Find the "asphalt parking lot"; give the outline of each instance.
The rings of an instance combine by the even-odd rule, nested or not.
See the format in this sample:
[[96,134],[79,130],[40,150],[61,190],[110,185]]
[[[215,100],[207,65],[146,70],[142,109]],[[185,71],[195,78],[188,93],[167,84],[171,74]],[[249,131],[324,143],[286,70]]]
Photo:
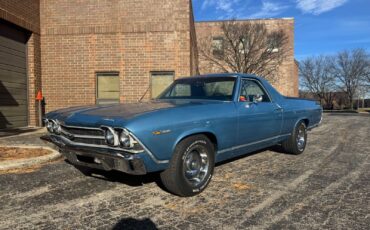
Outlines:
[[158,178],[156,174],[140,177],[129,176],[119,173],[111,173],[97,174],[92,177],[83,175],[79,170],[61,160],[24,173],[0,174],[0,229],[88,229],[92,228],[107,229],[282,229],[370,229],[370,116],[349,115],[326,115],[322,125],[309,133],[307,150],[301,155],[297,156],[281,153],[278,148],[270,149],[222,164],[216,167],[214,177],[208,188],[199,196],[188,198],[182,198],[171,195],[158,186]]

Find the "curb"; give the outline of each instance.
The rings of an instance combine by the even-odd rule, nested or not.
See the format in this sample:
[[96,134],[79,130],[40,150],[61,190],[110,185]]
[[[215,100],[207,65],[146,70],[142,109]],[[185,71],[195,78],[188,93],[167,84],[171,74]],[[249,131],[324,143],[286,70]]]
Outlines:
[[29,146],[25,145],[11,146],[5,146],[1,145],[0,147],[11,147],[29,149],[33,149],[37,148],[50,150],[51,152],[52,153],[44,156],[35,157],[26,159],[12,160],[11,160],[0,162],[0,171],[5,170],[17,169],[21,168],[28,167],[38,164],[44,163],[53,160],[60,158],[62,155],[57,151],[49,147],[41,146]]
[[0,137],[0,140],[13,138],[16,137],[25,136],[35,134],[47,132],[46,128],[44,127],[45,128],[41,128],[32,132],[23,133],[19,134],[15,134],[13,135]]

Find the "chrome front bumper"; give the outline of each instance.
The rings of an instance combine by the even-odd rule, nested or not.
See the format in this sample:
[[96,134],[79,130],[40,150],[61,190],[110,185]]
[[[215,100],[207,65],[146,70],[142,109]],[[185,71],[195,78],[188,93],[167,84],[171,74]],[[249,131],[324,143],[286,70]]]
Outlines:
[[60,150],[61,154],[65,156],[71,164],[85,166],[87,167],[100,169],[108,171],[115,170],[123,172],[134,175],[142,175],[147,173],[147,171],[143,159],[134,156],[136,155],[134,154],[122,151],[117,151],[113,149],[96,148],[92,147],[74,145],[73,143],[68,141],[68,139],[55,135],[46,135],[41,137],[42,140],[48,141],[58,146]]

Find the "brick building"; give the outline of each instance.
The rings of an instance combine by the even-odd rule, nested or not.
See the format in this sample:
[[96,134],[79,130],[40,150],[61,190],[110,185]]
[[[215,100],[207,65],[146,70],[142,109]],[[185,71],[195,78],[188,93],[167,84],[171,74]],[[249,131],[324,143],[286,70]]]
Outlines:
[[[235,22],[240,23],[261,23],[266,25],[266,30],[271,31],[280,29],[284,31],[288,38],[287,46],[288,50],[287,56],[281,64],[278,69],[276,75],[276,81],[272,83],[277,90],[284,95],[289,96],[298,96],[298,70],[297,65],[294,58],[294,19],[290,18],[285,18],[281,19],[269,19],[247,20],[239,20]],[[198,42],[200,45],[205,38],[208,41],[210,37],[216,39],[222,38],[223,33],[221,28],[223,21],[206,21],[204,22],[196,22],[196,31]],[[222,70],[200,54],[199,57],[199,67],[200,73],[204,74],[209,73],[218,72],[222,71]]]
[[[78,105],[111,103],[116,102],[133,102],[142,98],[148,99],[157,95],[162,89],[176,78],[195,74],[199,72],[197,45],[195,24],[198,31],[207,23],[194,23],[191,0],[111,0],[95,1],[83,0],[79,1],[59,0],[0,0],[0,129],[5,128],[37,125],[38,109],[35,96],[40,89],[46,101],[46,112],[60,108]],[[284,87],[291,87],[287,82],[296,80],[290,74],[293,68],[288,63],[285,71],[287,75],[280,90],[284,93]],[[289,21],[290,30],[293,34],[293,21]]]
[[37,116],[35,98],[36,92],[41,88],[41,58],[40,35],[40,5],[38,1],[30,0],[17,1],[9,0],[1,0],[0,3],[0,128],[14,127],[18,127],[30,125],[36,125]]

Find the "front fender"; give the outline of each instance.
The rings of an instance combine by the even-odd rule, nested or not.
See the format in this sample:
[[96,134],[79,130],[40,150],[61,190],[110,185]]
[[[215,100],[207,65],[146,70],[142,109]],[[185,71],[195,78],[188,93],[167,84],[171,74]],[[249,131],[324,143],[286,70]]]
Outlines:
[[209,133],[216,137],[216,141],[217,139],[217,137],[214,131],[214,130],[207,128],[193,128],[195,129],[187,130],[183,132],[177,137],[175,142],[174,143],[172,147],[172,152],[174,151],[178,143],[179,143],[184,139],[189,136],[199,134],[205,133]]
[[152,131],[147,131],[149,130],[138,132],[136,136],[145,145],[147,149],[149,149],[158,160],[171,160],[172,156],[177,144],[182,140],[188,136],[201,133],[211,133],[216,136],[214,131],[209,127],[202,125],[202,122],[196,122],[196,123],[184,125],[179,125],[179,128],[166,129],[167,132],[160,133],[156,134]]

